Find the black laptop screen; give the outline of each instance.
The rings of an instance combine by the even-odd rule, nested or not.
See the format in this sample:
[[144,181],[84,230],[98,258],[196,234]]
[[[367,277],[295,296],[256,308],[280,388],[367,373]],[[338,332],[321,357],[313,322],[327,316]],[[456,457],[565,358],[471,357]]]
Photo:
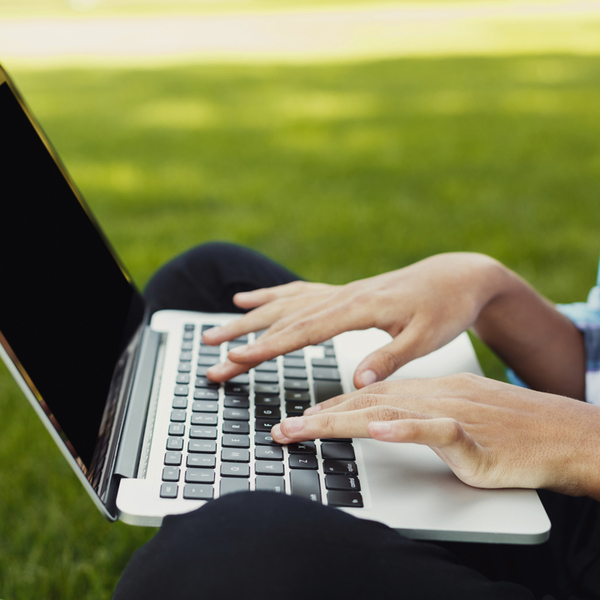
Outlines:
[[0,84],[0,331],[85,467],[90,466],[115,365],[129,335],[142,320],[143,310],[141,299],[118,264],[104,240],[7,84]]

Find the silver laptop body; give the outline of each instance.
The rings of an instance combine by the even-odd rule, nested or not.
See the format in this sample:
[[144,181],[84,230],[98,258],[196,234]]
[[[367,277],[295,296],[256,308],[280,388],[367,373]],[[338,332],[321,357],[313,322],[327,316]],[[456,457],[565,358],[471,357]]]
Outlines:
[[[227,322],[239,315],[165,311],[150,313],[43,133],[4,72],[0,68],[0,162],[3,166],[0,252],[4,285],[0,301],[0,355],[98,508],[109,519],[140,525],[159,525],[165,515],[190,511],[225,493],[243,489],[271,489],[283,494],[293,492],[364,518],[380,521],[415,539],[537,544],[548,538],[550,524],[536,493],[530,490],[480,490],[464,485],[427,447],[379,443],[373,440],[325,441],[293,448],[275,447],[269,439],[268,424],[297,407],[291,397],[314,404],[322,385],[351,391],[353,370],[365,355],[386,342],[388,335],[376,330],[346,333],[323,345],[306,348],[301,356],[281,357],[250,374],[247,381],[214,387],[198,373],[209,355],[221,361],[228,349],[208,350],[201,345],[202,328]],[[467,335],[463,334],[445,347],[400,369],[393,378],[438,376],[464,371],[482,373]],[[286,389],[287,374],[300,369],[289,366],[294,358],[304,363],[307,378],[294,380],[297,387]],[[337,367],[324,366],[332,356],[337,360]]]

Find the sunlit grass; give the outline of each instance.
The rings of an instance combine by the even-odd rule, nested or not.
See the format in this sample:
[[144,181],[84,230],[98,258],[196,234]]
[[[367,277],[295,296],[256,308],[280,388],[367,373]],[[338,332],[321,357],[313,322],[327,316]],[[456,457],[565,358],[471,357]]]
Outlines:
[[[140,288],[163,262],[195,244],[212,239],[226,239],[261,250],[307,278],[339,283],[400,267],[436,252],[471,250],[491,254],[523,274],[553,300],[565,302],[583,299],[594,281],[599,248],[598,182],[600,178],[600,59],[552,56],[479,59],[398,60],[348,65],[296,66],[194,66],[152,70],[94,69],[15,72],[17,82]],[[128,558],[153,532],[103,521],[4,370],[0,373],[0,598],[14,600],[37,598],[68,600],[108,598]],[[485,371],[500,378],[503,369],[490,355],[482,354]]]

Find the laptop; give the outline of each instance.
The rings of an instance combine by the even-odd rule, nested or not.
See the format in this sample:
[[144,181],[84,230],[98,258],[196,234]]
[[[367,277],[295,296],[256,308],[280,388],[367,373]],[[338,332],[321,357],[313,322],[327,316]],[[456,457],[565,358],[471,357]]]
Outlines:
[[[254,341],[253,333],[217,348],[201,344],[204,329],[231,321],[240,315],[149,310],[51,146],[4,71],[0,67],[0,162],[2,166],[0,230],[0,355],[99,510],[110,520],[157,527],[165,515],[191,511],[225,494],[256,489],[297,495],[341,509],[358,517],[380,521],[415,539],[537,544],[548,537],[550,523],[534,490],[481,490],[464,485],[429,448],[410,444],[388,444],[367,439],[323,440],[280,447],[270,436],[271,427],[285,416],[300,414],[309,405],[352,389],[352,372],[364,355],[389,341],[387,334],[377,330],[351,332],[267,362],[221,385],[208,381],[205,369],[224,359],[231,346]],[[463,371],[482,373],[468,337],[465,333],[446,346],[399,369],[394,378],[438,376]]]

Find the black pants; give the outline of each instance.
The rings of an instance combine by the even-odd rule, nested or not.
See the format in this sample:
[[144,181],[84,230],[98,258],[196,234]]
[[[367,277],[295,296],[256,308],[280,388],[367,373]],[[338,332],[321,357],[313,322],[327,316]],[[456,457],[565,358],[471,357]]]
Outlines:
[[[253,492],[228,495],[188,514],[166,517],[158,534],[134,555],[115,592],[114,600],[193,599],[222,600],[282,598],[288,600],[317,598],[336,599],[527,599],[553,596],[557,599],[600,599],[600,503],[586,498],[572,498],[546,492],[541,495],[553,524],[551,540],[541,546],[429,543],[411,541],[379,523],[357,519],[335,509],[298,498],[271,493]],[[286,283],[299,277],[255,252],[231,245],[215,243],[196,248],[163,267],[149,283],[146,294],[155,309],[171,308],[202,311],[239,312],[230,299],[235,292]]]

